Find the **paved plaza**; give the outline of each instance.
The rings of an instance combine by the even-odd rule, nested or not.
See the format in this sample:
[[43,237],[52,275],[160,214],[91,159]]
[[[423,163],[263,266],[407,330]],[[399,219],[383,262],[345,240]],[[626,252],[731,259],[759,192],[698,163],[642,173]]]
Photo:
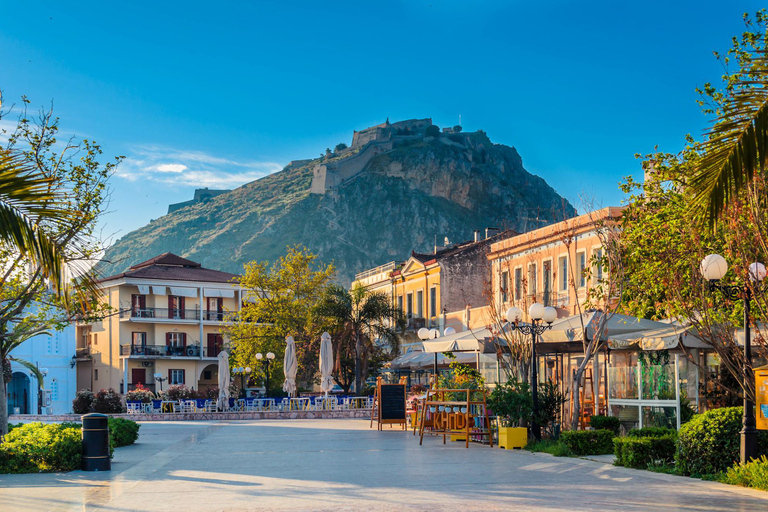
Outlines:
[[554,457],[522,451],[509,451],[459,443],[442,444],[442,438],[426,437],[422,447],[411,433],[393,429],[380,432],[368,428],[368,421],[350,419],[177,422],[143,423],[138,444],[117,450],[111,472],[25,475],[0,475],[0,511],[186,511],[298,510],[317,511],[441,510],[632,511],[753,511],[768,510],[768,493],[708,482],[616,467],[596,461]]

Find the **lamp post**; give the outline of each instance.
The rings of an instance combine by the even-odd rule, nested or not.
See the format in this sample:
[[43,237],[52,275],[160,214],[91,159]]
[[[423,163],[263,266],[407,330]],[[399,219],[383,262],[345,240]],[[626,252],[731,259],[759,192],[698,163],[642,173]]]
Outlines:
[[[723,285],[718,282],[727,274],[728,264],[724,257],[718,254],[710,254],[702,260],[700,268],[701,274],[709,283],[709,290],[713,292],[718,290],[731,301],[743,298],[745,339],[744,344],[743,378],[743,412],[740,449],[740,458],[742,463],[748,462],[757,456],[757,432],[753,401],[748,399],[747,388],[749,380],[752,376],[751,357],[750,316],[750,304],[752,297],[752,288],[748,285]],[[766,266],[759,262],[754,262],[749,267],[749,278],[756,287],[766,276]]]
[[245,383],[245,376],[250,375],[251,371],[251,367],[239,367],[233,369],[233,373],[240,376],[241,383],[239,395],[239,398],[246,398]]
[[39,363],[37,363],[37,368],[42,378],[39,383],[38,390],[38,415],[42,415],[42,408],[44,385],[44,380],[45,376],[49,373],[47,368],[39,368]]
[[552,307],[545,307],[539,303],[534,303],[529,307],[530,324],[520,324],[522,317],[522,311],[516,307],[509,308],[506,313],[507,319],[511,328],[519,331],[524,335],[531,335],[532,347],[531,379],[532,413],[531,432],[536,440],[541,440],[541,428],[538,421],[538,399],[537,388],[538,384],[537,371],[536,346],[536,336],[542,334],[546,329],[551,329],[551,325],[557,318],[557,310]]
[[154,374],[154,378],[159,384],[159,392],[162,392],[162,382],[168,380],[168,378],[163,376],[161,373],[156,373]]
[[269,380],[270,376],[269,371],[270,362],[275,359],[275,354],[271,352],[267,352],[266,359],[262,353],[257,353],[255,356],[258,361],[264,366],[265,376],[265,392],[267,399],[269,396]]
[[[424,327],[418,330],[417,333],[418,337],[423,341],[437,338],[439,335],[439,331],[436,329],[428,329]],[[435,385],[437,385],[438,365],[438,354],[439,353],[435,352],[434,357],[434,361],[433,372],[435,381]]]

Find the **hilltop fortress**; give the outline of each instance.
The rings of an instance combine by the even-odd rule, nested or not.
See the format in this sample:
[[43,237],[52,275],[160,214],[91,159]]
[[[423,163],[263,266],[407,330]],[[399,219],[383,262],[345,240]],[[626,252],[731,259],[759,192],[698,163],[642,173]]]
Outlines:
[[[376,156],[391,151],[395,143],[399,141],[424,139],[428,128],[432,125],[432,118],[414,119],[390,123],[388,119],[384,123],[354,132],[351,147],[332,153],[328,152],[325,157],[326,161],[319,163],[313,167],[313,177],[310,192],[314,194],[324,194],[364,171],[369,162]],[[454,133],[454,128],[444,128],[443,133]]]

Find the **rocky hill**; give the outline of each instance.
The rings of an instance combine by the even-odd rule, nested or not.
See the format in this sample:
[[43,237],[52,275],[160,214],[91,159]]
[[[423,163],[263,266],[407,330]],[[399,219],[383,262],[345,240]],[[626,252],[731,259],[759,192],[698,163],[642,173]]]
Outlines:
[[286,246],[301,243],[338,268],[338,281],[347,285],[357,272],[394,260],[405,260],[412,250],[428,252],[447,237],[452,243],[472,239],[473,230],[489,227],[510,228],[522,232],[574,215],[576,211],[542,179],[527,172],[515,148],[492,143],[484,132],[443,134],[438,137],[410,136],[392,140],[384,150],[367,161],[364,170],[319,193],[311,193],[313,175],[340,156],[333,155],[288,166],[283,170],[201,203],[172,212],[121,238],[108,250],[99,270],[104,276],[121,271],[130,265],[168,251],[200,262],[206,267],[237,273],[241,272],[243,263],[252,260],[273,260],[284,253]]

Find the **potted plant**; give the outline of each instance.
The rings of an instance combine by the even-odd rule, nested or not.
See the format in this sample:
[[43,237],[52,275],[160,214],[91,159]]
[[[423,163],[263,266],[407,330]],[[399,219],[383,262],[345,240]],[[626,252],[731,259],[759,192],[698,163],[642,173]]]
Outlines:
[[499,425],[498,430],[498,443],[500,448],[524,448],[527,443],[527,425],[532,415],[532,399],[528,383],[512,380],[504,384],[499,384],[490,394],[487,401],[489,407],[497,417]]

